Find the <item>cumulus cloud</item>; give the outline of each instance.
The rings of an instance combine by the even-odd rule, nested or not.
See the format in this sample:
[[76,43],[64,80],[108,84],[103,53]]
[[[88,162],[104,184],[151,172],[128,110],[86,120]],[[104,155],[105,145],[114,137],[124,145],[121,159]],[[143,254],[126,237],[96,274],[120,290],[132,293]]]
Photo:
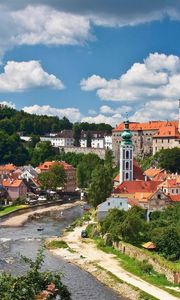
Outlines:
[[130,118],[131,121],[144,122],[146,122],[150,120],[177,120],[178,118],[178,104],[177,100],[175,104],[175,102],[164,100],[166,101],[152,101],[148,102],[134,113]]
[[156,20],[161,20],[165,17],[175,20],[180,20],[180,3],[176,0],[171,0],[145,1],[139,0],[135,1],[129,0],[109,0],[103,1],[99,0],[95,1],[89,0],[84,1],[80,0],[63,0],[59,1],[41,0],[21,0],[17,1],[11,0],[2,0],[0,4],[0,17],[1,21],[0,34],[0,56],[2,57],[6,50],[18,45],[34,45],[38,44],[49,45],[83,45],[95,38],[92,34],[94,26],[118,27],[127,26],[132,26]]
[[97,123],[97,124],[100,123],[104,123],[112,125],[112,126],[116,126],[116,124],[117,124],[123,120],[123,117],[119,114],[115,114],[111,116],[108,116],[108,117],[102,114],[99,114],[95,116],[87,116],[82,118],[82,122]]
[[69,12],[73,14],[79,14],[88,16],[92,16],[96,24],[106,26],[117,26],[134,25],[155,20],[163,19],[161,18],[168,16],[174,19],[179,19],[180,5],[178,1],[174,0],[170,0],[146,1],[138,0],[134,1],[130,0],[109,0],[103,1],[99,0],[95,1],[89,0],[84,1],[80,0],[63,0],[59,1],[41,0],[21,0],[17,1],[11,0],[5,0],[7,1],[2,1],[7,8],[11,10],[17,10],[25,8],[27,4],[32,5],[47,5],[51,6],[54,10]]
[[26,106],[22,109],[26,112],[31,114],[44,115],[53,116],[57,116],[60,118],[67,117],[70,121],[75,122],[80,121],[81,119],[81,114],[79,110],[79,109],[71,107],[72,108],[65,108],[63,109],[52,107],[49,105],[41,105],[43,106],[38,105],[35,105],[31,106]]
[[0,105],[7,106],[11,108],[16,109],[16,105],[10,101],[1,101],[0,99]]
[[40,62],[32,60],[33,61],[22,62],[8,61],[4,68],[4,72],[0,74],[0,91],[3,92],[8,92],[23,91],[30,88],[47,87],[49,87],[57,89],[62,89],[64,88],[63,84],[60,79],[56,78],[53,74],[49,74],[43,70],[42,66],[41,66]]
[[85,91],[89,91],[96,90],[97,94],[101,100],[106,100],[126,102],[133,102],[157,100],[174,100],[179,98],[180,92],[180,87],[179,83],[180,79],[180,57],[173,55],[168,55],[155,53],[149,55],[144,61],[143,63],[134,63],[130,69],[126,73],[121,75],[118,79],[107,80],[97,75],[93,75],[90,77],[81,81],[81,88]]
[[104,114],[124,114],[131,111],[132,109],[132,107],[123,105],[123,106],[113,109],[112,107],[105,105],[104,105],[100,107],[100,112]]

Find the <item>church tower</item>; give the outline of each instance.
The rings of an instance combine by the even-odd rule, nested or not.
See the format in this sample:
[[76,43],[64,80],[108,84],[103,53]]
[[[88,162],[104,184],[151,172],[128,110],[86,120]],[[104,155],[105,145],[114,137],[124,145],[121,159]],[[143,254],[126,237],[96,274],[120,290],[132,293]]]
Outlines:
[[179,112],[178,125],[178,131],[180,134],[180,98],[179,100]]
[[124,181],[132,181],[133,179],[133,146],[131,138],[132,138],[132,134],[129,129],[129,120],[127,120],[124,122],[125,126],[124,130],[122,134],[122,140],[120,144],[120,169],[119,180],[121,184]]

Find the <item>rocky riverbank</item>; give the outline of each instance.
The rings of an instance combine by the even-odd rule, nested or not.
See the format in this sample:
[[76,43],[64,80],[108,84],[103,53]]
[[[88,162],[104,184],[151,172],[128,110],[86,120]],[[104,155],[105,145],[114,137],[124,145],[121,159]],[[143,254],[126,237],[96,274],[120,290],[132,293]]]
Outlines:
[[[120,295],[132,300],[139,300],[142,293],[147,293],[161,300],[167,299],[170,300],[178,300],[178,298],[155,286],[150,284],[134,275],[126,271],[121,267],[119,263],[112,254],[105,253],[97,248],[95,244],[91,240],[87,239],[81,239],[81,232],[84,227],[76,227],[74,231],[65,233],[62,239],[66,242],[69,248],[65,249],[55,249],[49,250],[55,255],[60,256],[67,260],[70,263],[76,264],[96,277],[100,281],[110,287]],[[140,299],[144,299],[143,297]]]
[[85,203],[81,201],[77,201],[73,203],[69,203],[58,205],[56,205],[44,208],[41,208],[37,210],[25,213],[20,214],[16,216],[10,217],[6,220],[0,223],[0,227],[20,227],[24,225],[28,220],[34,218],[38,218],[47,214],[50,214],[50,212],[54,212],[53,213],[65,210],[79,205],[83,205]]

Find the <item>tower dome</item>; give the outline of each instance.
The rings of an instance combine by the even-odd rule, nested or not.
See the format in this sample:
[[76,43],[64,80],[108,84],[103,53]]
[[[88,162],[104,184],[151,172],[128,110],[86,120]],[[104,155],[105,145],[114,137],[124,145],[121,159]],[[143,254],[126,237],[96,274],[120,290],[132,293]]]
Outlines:
[[125,126],[124,130],[122,134],[122,140],[121,145],[132,145],[132,140],[131,142],[132,135],[131,131],[129,129],[129,120],[127,120],[124,122]]

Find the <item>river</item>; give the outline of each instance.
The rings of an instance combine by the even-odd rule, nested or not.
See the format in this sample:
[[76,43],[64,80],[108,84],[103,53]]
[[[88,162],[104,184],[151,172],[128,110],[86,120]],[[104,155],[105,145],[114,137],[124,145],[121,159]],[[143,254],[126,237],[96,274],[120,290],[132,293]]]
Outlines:
[[[20,228],[0,228],[0,270],[8,271],[14,274],[18,274],[22,273],[26,270],[26,266],[20,261],[21,254],[31,258],[35,258],[38,249],[45,238],[52,236],[60,236],[63,229],[75,219],[82,214],[82,208],[79,206],[64,211],[63,216],[61,216],[59,211],[59,219],[57,220],[48,217],[44,217],[39,220],[34,220],[30,221]],[[72,300],[124,300],[120,297],[108,288],[99,282],[91,275],[78,267],[63,260],[58,257],[52,255],[49,251],[45,251],[45,259],[43,268],[54,271],[59,271],[63,273],[62,281],[66,284],[72,295]],[[37,231],[37,227],[43,227],[44,231]]]

